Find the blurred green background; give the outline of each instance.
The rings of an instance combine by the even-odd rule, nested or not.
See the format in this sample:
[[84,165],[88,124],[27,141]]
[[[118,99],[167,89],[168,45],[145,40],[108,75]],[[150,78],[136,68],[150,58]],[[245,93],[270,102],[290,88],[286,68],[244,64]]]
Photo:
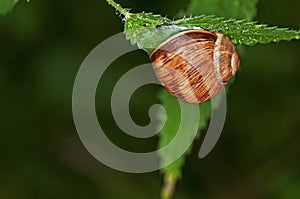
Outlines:
[[[22,0],[9,14],[0,17],[0,155],[0,199],[61,198],[103,198],[107,199],[124,198],[158,198],[162,181],[159,171],[145,174],[130,174],[116,171],[103,165],[92,157],[84,147],[79,138],[73,123],[71,107],[72,87],[78,69],[87,54],[99,43],[109,37],[122,31],[122,24],[115,12],[104,0],[73,1],[68,0],[46,0],[27,3]],[[300,57],[300,41],[291,41],[245,48],[245,53],[241,60],[240,70],[227,98],[228,108],[225,127],[219,141],[211,153],[205,159],[198,159],[197,155],[202,140],[196,141],[192,154],[188,156],[183,172],[183,178],[177,185],[174,199],[195,198],[218,199],[236,198],[253,199],[259,198],[286,199],[300,198]],[[134,139],[121,132],[113,121],[110,109],[110,95],[115,83],[121,75],[134,66],[149,62],[146,53],[138,51],[126,55],[114,62],[101,81],[105,88],[97,93],[97,109],[99,116],[106,115],[105,119],[100,121],[110,138],[120,146],[133,151],[150,151],[156,148],[157,138],[145,139]],[[299,13],[300,1],[268,0],[261,0],[258,5],[258,14],[255,20],[269,24],[300,29]],[[147,0],[129,1],[119,0],[123,6],[132,8],[132,12],[153,11],[172,18],[181,9],[185,9],[188,0]],[[148,110],[151,104],[158,102],[154,94],[159,90],[159,86],[145,86],[136,92],[130,104],[131,112],[135,121],[141,125],[149,123]]]

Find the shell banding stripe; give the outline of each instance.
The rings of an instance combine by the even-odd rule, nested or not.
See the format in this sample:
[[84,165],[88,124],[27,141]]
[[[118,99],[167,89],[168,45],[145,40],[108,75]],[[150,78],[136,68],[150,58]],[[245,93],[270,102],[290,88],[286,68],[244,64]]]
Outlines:
[[[198,103],[203,102],[209,99],[219,92],[225,85],[227,81],[231,78],[232,73],[236,71],[232,69],[232,62],[237,63],[231,60],[231,56],[235,51],[234,47],[227,37],[219,33],[214,33],[202,30],[186,30],[171,37],[154,50],[150,55],[150,59],[157,77],[162,84],[170,93],[183,101],[190,103]],[[221,71],[224,69],[230,70],[230,75]],[[238,61],[238,56],[234,58]],[[223,46],[225,45],[229,45],[229,47]]]

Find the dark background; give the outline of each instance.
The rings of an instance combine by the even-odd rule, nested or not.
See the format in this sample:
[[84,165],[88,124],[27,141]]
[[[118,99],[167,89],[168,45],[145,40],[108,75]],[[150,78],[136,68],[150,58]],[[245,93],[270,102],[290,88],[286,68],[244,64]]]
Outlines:
[[[122,31],[122,24],[119,17],[115,15],[115,10],[108,6],[104,0],[73,1],[69,0],[46,0],[27,3],[22,0],[9,14],[0,17],[0,183],[0,198],[6,199],[25,198],[79,198],[158,198],[162,181],[159,171],[145,174],[130,174],[117,171],[107,167],[94,159],[86,150],[80,140],[73,123],[71,107],[72,88],[77,70],[87,54],[99,43],[109,37]],[[175,198],[204,198],[209,199],[244,198],[254,199],[258,198],[287,199],[300,198],[300,87],[300,41],[292,41],[246,47],[244,56],[242,56],[240,70],[227,98],[228,104],[226,123],[221,138],[211,153],[205,159],[198,159],[197,155],[201,141],[196,142],[192,154],[188,157],[183,172],[183,179],[178,183]],[[107,89],[97,94],[97,109],[99,114],[107,115],[106,119],[101,121],[109,137],[121,146],[134,151],[150,151],[156,148],[157,138],[138,140],[127,137],[115,126],[109,108],[111,91],[118,78],[127,70],[139,64],[148,62],[147,54],[141,51],[125,55],[122,61],[116,61],[101,81]],[[261,0],[258,5],[258,14],[255,20],[269,24],[300,29],[299,13],[300,1],[268,0]],[[186,7],[188,1],[170,0],[140,0],[138,1],[119,1],[123,6],[133,8],[131,12],[153,11],[173,18],[177,11]],[[140,124],[149,123],[148,109],[151,104],[157,102],[156,96],[159,86],[145,86],[135,94],[130,107],[135,121]]]

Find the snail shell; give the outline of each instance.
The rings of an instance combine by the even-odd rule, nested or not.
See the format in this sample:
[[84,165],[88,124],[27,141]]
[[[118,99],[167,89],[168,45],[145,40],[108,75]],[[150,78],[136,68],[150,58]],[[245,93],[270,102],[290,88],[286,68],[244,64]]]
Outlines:
[[239,65],[239,58],[234,46],[228,37],[223,34],[217,32],[215,33],[203,30],[187,30],[172,36],[155,49],[150,55],[151,62],[157,77],[163,86],[167,89],[169,93],[181,100],[188,103],[199,103],[204,102],[215,96],[220,90],[224,88],[229,80],[234,76],[238,69]]

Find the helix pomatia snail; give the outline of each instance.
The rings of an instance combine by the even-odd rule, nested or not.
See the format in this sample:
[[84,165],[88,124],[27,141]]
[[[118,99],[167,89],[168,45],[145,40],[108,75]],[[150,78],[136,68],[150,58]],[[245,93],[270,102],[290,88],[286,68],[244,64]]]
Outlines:
[[171,94],[179,99],[188,103],[199,103],[204,102],[215,96],[221,89],[225,87],[228,81],[234,76],[238,69],[239,65],[239,58],[234,46],[228,37],[221,33],[215,33],[204,30],[194,29],[192,30],[186,30],[172,36],[156,48],[149,56],[153,67],[157,77],[162,84],[168,91]]

